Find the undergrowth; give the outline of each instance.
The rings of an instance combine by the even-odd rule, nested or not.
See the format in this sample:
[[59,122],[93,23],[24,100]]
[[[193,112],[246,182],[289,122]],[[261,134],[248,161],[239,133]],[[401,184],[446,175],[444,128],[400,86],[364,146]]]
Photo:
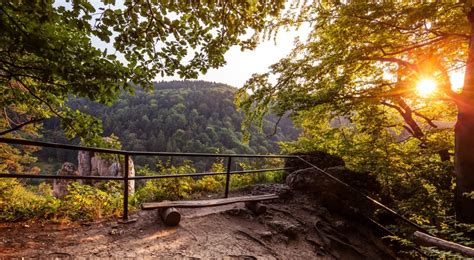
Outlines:
[[[41,183],[37,185],[26,185],[15,179],[1,179],[0,184],[0,221],[23,221],[32,219],[49,220],[55,222],[64,222],[80,220],[88,221],[111,216],[118,216],[122,215],[123,191],[123,186],[121,182],[117,181],[97,182],[92,185],[83,184],[78,181],[71,182],[68,187],[68,193],[60,198],[54,197],[51,185],[46,183]],[[198,178],[188,177],[155,179],[147,181],[136,181],[136,191],[129,199],[130,210],[134,210],[141,202],[183,199],[199,196],[210,193],[224,193],[226,175],[210,175]],[[269,182],[280,182],[283,178],[282,172],[270,172],[266,173],[234,174],[231,178],[230,189],[237,189],[254,183]],[[168,164],[159,164],[157,172],[151,171],[147,166],[137,170],[137,175],[142,176],[161,174],[183,174],[196,172],[189,161],[185,161],[183,165],[175,166]],[[221,161],[213,164],[209,172],[225,172],[225,167]],[[240,165],[244,169],[251,166],[245,165]]]

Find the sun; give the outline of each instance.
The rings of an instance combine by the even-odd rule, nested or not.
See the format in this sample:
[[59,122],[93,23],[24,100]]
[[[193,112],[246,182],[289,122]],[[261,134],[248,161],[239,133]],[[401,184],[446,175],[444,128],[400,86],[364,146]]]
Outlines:
[[423,97],[427,97],[431,95],[436,91],[437,87],[437,83],[435,80],[428,78],[424,78],[419,81],[416,86],[416,90],[418,94],[419,95]]

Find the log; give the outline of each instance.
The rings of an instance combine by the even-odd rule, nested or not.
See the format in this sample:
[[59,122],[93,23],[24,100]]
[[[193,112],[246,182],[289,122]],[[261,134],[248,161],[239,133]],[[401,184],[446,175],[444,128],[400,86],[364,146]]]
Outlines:
[[171,207],[169,208],[160,208],[158,211],[161,218],[164,223],[169,226],[177,226],[179,223],[181,218],[181,214],[179,212],[176,208]]
[[245,206],[254,213],[258,215],[262,214],[266,212],[267,208],[266,206],[256,202],[247,202],[246,201]]
[[413,235],[415,239],[415,243],[422,246],[435,246],[444,249],[461,253],[462,254],[467,256],[474,257],[474,249],[469,247],[465,246],[449,241],[444,240],[418,231],[416,231]]

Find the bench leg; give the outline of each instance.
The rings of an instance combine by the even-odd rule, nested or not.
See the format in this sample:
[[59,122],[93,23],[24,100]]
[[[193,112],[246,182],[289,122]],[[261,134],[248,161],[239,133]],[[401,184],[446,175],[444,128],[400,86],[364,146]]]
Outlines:
[[254,213],[258,215],[262,214],[266,212],[267,208],[266,206],[261,204],[257,202],[246,202],[245,204],[246,208],[247,208],[253,212]]
[[177,209],[172,207],[170,208],[162,208],[158,210],[160,216],[162,220],[166,225],[171,226],[177,226],[179,223],[181,219],[181,215]]

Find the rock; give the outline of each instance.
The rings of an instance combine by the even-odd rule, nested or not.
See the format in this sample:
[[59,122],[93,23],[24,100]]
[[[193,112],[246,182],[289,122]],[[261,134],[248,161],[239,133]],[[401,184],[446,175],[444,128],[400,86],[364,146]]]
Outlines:
[[109,234],[113,236],[119,236],[124,234],[124,230],[114,229],[113,229],[109,231]]
[[[78,171],[78,175],[83,176],[91,176],[91,158],[93,155],[93,153],[92,152],[84,151],[79,151],[78,154],[78,165],[77,169]],[[85,182],[88,183],[90,182]]]
[[245,202],[245,204],[246,208],[247,208],[257,215],[259,215],[265,213],[267,211],[267,207],[264,205],[260,203],[256,202]]
[[286,236],[290,239],[295,239],[299,233],[303,232],[304,230],[300,227],[294,224],[284,221],[278,220],[274,220],[269,222],[268,221],[268,225],[280,233],[284,234]]
[[381,185],[374,176],[367,172],[358,172],[350,170],[345,167],[341,166],[332,167],[323,169],[328,173],[336,177],[346,183],[359,190],[363,191],[363,192],[374,196],[378,196],[381,192]]
[[[374,211],[374,205],[361,194],[334,180],[318,170],[309,168],[296,171],[287,176],[286,183],[291,189],[312,194],[320,199],[323,205],[333,211],[335,210],[341,213],[346,213],[352,216],[361,213]],[[366,173],[360,173],[352,171],[344,167],[333,167],[328,169],[327,172],[342,181],[346,183],[352,187],[362,191],[362,192],[376,195],[380,190],[380,186],[375,179]]]
[[[298,153],[292,154],[300,156],[305,160],[318,167],[322,169],[330,167],[339,166],[345,166],[345,162],[342,158],[338,156],[332,155],[328,153],[320,151],[312,151],[314,152],[302,153]],[[296,168],[290,171],[287,171],[288,174],[297,169],[303,169],[311,167],[310,165],[297,158],[288,158],[285,162],[285,168],[289,167]]]
[[[79,175],[84,176],[123,176],[123,171],[124,163],[119,161],[118,156],[108,157],[100,156],[100,155],[85,151],[79,151],[78,156],[78,169]],[[129,157],[129,168],[130,166],[129,176],[131,177],[135,176],[135,170],[133,160]],[[135,181],[130,179],[129,184],[129,194],[133,194],[135,189]],[[90,184],[97,183],[92,181],[88,181],[84,183]]]
[[[72,182],[73,182],[78,180],[58,179],[54,179],[53,182],[53,195],[56,197],[60,197],[64,196],[67,192],[68,190],[68,185]],[[69,162],[65,162],[61,167],[59,171],[58,169],[57,175],[62,176],[79,176],[79,173],[76,166],[74,164]]]
[[257,232],[257,235],[264,239],[270,239],[273,235],[274,234],[270,231],[260,231],[262,232]]
[[292,198],[293,195],[291,190],[287,185],[281,184],[255,184],[257,185],[253,185],[253,186],[250,193],[253,195],[275,194],[277,194],[280,198],[281,199],[288,199]]
[[[286,183],[292,190],[303,191],[307,193],[318,193],[329,189],[333,187],[336,183],[320,172],[314,169],[308,168],[310,169],[303,169],[297,170],[286,177]],[[338,185],[334,188],[339,188]]]

